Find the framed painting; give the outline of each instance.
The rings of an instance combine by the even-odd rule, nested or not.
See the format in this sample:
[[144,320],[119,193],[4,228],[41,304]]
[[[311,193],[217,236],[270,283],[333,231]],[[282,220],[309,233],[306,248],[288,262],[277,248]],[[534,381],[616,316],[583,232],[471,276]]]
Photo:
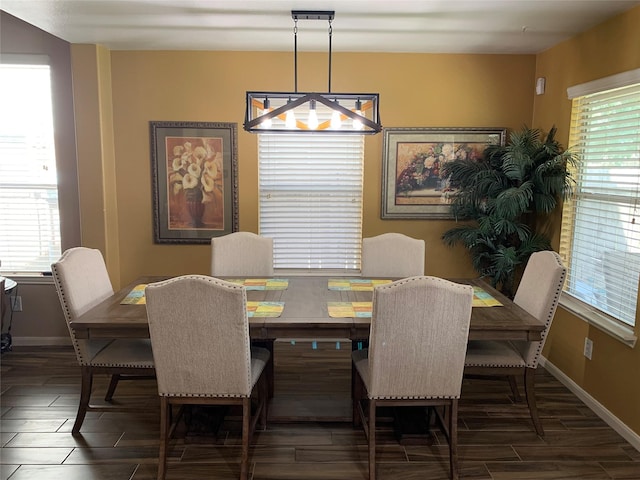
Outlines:
[[151,121],[150,127],[153,197],[154,243],[209,243],[211,237],[225,235],[238,230],[237,132],[237,124],[233,123]]
[[485,148],[490,144],[505,144],[506,129],[498,128],[384,128],[383,133],[382,196],[381,219],[451,219],[450,199],[453,192],[448,181],[441,173],[443,164],[456,158],[480,158]]

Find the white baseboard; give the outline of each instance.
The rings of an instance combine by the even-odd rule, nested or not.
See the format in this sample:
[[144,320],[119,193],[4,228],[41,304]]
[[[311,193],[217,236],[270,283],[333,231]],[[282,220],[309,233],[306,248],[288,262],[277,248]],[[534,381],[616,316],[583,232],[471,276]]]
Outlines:
[[70,337],[12,337],[12,346],[72,346],[71,342]]
[[597,415],[627,441],[637,450],[640,451],[640,435],[635,432],[584,390],[576,383],[552,363],[544,357],[541,357],[540,364],[551,374],[563,384],[592,410]]

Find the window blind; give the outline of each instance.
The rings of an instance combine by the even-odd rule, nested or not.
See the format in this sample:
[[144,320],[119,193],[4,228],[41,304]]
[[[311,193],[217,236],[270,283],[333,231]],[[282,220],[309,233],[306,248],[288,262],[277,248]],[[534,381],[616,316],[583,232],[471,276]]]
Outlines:
[[[50,264],[59,258],[61,251],[57,182],[54,143],[50,75],[50,66],[41,64],[41,57],[35,58],[31,65],[28,58],[21,56],[16,62],[0,64],[0,256],[2,272],[15,274],[50,272]],[[3,63],[9,57],[3,55]]]
[[569,270],[565,290],[570,295],[603,313],[628,325],[635,325],[640,269],[640,207],[638,198],[640,193],[640,83],[573,98],[570,142],[579,157],[578,167],[574,173],[577,184],[574,197],[564,205],[560,252],[568,264]]
[[274,239],[274,269],[303,269],[307,270],[328,269],[351,271],[360,269],[362,226],[363,155],[364,143],[362,135],[261,134],[259,138],[259,222],[260,234]]

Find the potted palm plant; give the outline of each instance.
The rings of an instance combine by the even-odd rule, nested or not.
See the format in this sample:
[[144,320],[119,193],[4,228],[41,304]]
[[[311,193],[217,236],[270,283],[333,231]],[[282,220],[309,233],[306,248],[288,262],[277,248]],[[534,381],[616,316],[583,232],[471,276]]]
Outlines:
[[486,148],[480,160],[456,159],[443,165],[443,177],[448,177],[455,192],[452,198],[452,211],[456,219],[465,222],[443,233],[442,239],[449,247],[460,243],[468,249],[475,270],[508,296],[512,296],[516,275],[532,253],[551,248],[549,236],[535,227],[540,214],[550,214],[559,204],[560,199],[567,197],[572,190],[573,181],[568,166],[574,164],[576,159],[573,153],[563,148],[555,138],[556,128],[552,128],[546,136],[539,130],[525,127],[520,131],[512,132],[506,145],[491,145]]

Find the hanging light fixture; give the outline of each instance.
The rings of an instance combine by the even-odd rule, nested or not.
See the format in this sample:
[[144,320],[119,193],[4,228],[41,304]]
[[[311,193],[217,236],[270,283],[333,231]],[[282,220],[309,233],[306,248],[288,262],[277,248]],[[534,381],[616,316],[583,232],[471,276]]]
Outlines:
[[[332,21],[335,15],[335,11],[301,11],[295,10],[291,12],[294,22],[294,92],[246,92],[246,105],[244,127],[246,131],[254,133],[315,133],[376,134],[382,130],[379,111],[379,93],[331,93]],[[297,23],[299,19],[312,20],[327,20],[329,27],[328,33],[329,41],[328,89],[327,93],[310,93],[298,92],[297,79]]]

